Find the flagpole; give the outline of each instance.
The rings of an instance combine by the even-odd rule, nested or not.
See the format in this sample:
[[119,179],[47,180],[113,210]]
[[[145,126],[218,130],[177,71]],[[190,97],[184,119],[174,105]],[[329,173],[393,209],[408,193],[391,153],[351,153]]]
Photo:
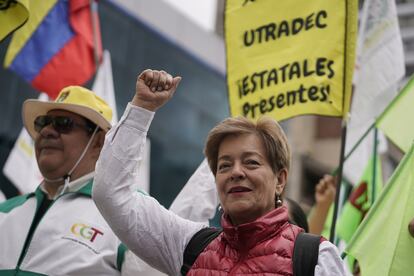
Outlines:
[[[345,155],[344,160],[344,162],[349,158],[358,147],[364,139],[375,126],[375,122],[376,123],[375,121],[364,133],[354,145],[349,152]],[[338,174],[339,167],[337,167],[332,173],[333,177],[334,176]]]
[[343,166],[345,159],[345,149],[347,130],[347,119],[343,117],[342,124],[341,146],[339,165],[339,166],[337,170],[337,188],[335,198],[334,208],[331,226],[330,233],[330,239],[329,237],[330,242],[334,243],[335,238],[335,234],[337,215],[339,206],[339,202],[341,186],[342,180]]
[[372,180],[371,199],[371,207],[375,200],[376,190],[376,181],[377,167],[378,149],[378,131],[376,127],[374,130],[374,139],[373,158],[373,175]]
[[89,0],[91,12],[92,31],[93,39],[94,58],[95,62],[96,70],[98,70],[99,66],[99,62],[98,43],[98,30],[97,32],[98,24],[96,18],[97,20],[98,12],[97,14],[98,5],[96,1],[94,0]]

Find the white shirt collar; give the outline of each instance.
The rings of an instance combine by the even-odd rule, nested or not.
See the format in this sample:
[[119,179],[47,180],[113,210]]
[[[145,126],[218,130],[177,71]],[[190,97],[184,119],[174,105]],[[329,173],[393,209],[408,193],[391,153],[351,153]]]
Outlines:
[[[76,192],[84,186],[95,176],[95,172],[93,171],[73,181],[69,182],[69,183],[65,191],[63,191],[64,187],[63,183],[57,190],[55,195],[52,199],[54,200],[59,196],[64,193],[72,192]],[[40,185],[40,189],[50,198],[49,194],[45,188],[45,184],[43,180]]]

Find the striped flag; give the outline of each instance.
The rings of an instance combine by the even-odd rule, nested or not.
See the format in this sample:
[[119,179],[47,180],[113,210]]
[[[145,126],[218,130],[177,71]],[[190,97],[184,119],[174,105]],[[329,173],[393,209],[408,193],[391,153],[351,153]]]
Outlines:
[[[43,91],[48,94],[50,98],[54,99],[62,88],[71,85],[81,85],[91,78],[96,69],[94,55],[93,31],[91,10],[89,0],[43,0],[30,2],[30,16],[26,24],[14,33],[5,57],[4,66],[19,75],[39,91]],[[98,55],[101,56],[101,49],[99,28],[96,29],[99,36],[97,48]]]

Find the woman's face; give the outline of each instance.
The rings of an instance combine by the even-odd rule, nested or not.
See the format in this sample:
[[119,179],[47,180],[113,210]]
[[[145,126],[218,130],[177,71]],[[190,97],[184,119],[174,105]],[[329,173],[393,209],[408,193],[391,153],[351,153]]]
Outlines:
[[226,137],[219,146],[216,179],[216,183],[221,203],[225,213],[228,214],[233,224],[238,225],[243,223],[250,222],[272,210],[275,208],[275,193],[281,194],[286,183],[287,169],[282,169],[275,175],[266,157],[266,151],[262,141],[259,137],[254,134],[244,134],[242,135],[231,135]]

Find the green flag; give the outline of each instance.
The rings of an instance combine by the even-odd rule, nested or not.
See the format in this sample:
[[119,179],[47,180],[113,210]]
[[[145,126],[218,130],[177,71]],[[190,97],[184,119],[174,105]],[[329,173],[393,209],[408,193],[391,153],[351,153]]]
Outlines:
[[352,237],[362,220],[374,201],[382,191],[382,176],[381,163],[379,158],[376,158],[375,183],[375,187],[373,187],[374,157],[372,157],[369,161],[364,171],[363,175],[358,184],[353,190],[348,200],[345,204],[337,223],[337,231],[338,237],[348,243]]
[[331,204],[330,208],[327,215],[324,226],[322,231],[321,236],[329,238],[332,224],[332,220],[334,209],[334,204]]
[[397,276],[413,276],[414,245],[414,238],[411,237],[408,231],[409,222],[413,219],[414,215],[414,145],[412,145],[409,151],[402,160],[380,196],[376,201],[361,224],[345,251],[359,261],[362,276],[380,275]]
[[403,151],[407,153],[414,139],[414,129],[412,126],[412,121],[414,117],[414,77],[413,75],[406,85],[399,94],[390,104],[377,120],[376,122],[376,126],[383,131],[385,135]]

